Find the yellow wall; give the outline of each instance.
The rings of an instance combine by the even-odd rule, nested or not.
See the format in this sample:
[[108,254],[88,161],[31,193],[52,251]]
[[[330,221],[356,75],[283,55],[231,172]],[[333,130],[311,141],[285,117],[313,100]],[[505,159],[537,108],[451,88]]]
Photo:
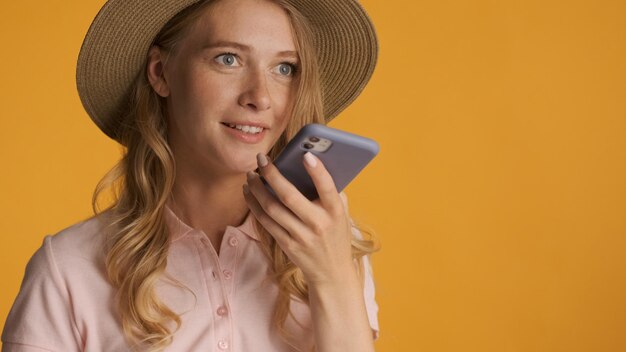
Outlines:
[[[499,1],[477,0],[383,1],[363,1],[377,26],[382,49],[376,74],[361,98],[331,125],[378,139],[382,147],[381,154],[347,190],[353,214],[378,230],[384,249],[373,257],[382,331],[377,351],[626,351],[626,8],[624,0],[566,1]],[[18,290],[25,264],[45,236],[90,216],[90,195],[97,181],[119,156],[120,149],[97,129],[83,111],[75,91],[74,74],[76,59],[82,38],[103,0],[75,0],[67,1],[3,1],[0,5],[0,117],[1,192],[0,255],[2,286],[0,293],[0,318],[3,322]]]

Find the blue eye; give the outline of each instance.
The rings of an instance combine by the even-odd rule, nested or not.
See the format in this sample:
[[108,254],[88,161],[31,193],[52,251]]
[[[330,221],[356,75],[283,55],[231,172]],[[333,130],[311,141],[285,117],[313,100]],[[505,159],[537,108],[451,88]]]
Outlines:
[[231,53],[227,53],[219,55],[215,58],[218,62],[227,66],[233,66],[236,62],[236,55]]
[[278,69],[280,74],[282,75],[289,76],[293,76],[297,70],[297,66],[295,64],[287,63],[281,63]]

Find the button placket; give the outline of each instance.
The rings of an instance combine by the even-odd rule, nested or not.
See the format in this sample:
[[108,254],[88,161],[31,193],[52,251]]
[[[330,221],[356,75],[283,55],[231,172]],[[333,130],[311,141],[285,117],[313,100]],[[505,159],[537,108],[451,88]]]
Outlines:
[[[232,324],[230,320],[228,296],[228,291],[223,280],[219,277],[223,271],[222,264],[216,251],[211,247],[211,243],[205,235],[200,240],[200,246],[208,246],[213,250],[200,251],[203,263],[204,270],[207,282],[207,287],[209,296],[208,299],[213,305],[212,309],[217,318],[213,320],[215,329],[216,343],[219,350],[224,351],[232,349],[231,342],[233,333],[231,329]],[[217,306],[218,302],[222,304]]]
[[228,313],[228,309],[224,306],[220,306],[216,311],[217,315],[221,317],[223,317],[227,315]]
[[232,234],[228,240],[228,244],[232,247],[237,247],[239,243],[239,240],[233,235]]
[[232,291],[234,283],[234,279],[238,258],[242,249],[242,242],[237,231],[228,231],[233,229],[227,229],[224,239],[225,245],[222,249],[222,252],[220,256],[220,262],[222,270],[221,274],[224,281],[225,279],[224,285],[227,289],[229,295]]
[[229,344],[228,341],[222,339],[218,341],[218,348],[222,350],[227,350],[229,348]]

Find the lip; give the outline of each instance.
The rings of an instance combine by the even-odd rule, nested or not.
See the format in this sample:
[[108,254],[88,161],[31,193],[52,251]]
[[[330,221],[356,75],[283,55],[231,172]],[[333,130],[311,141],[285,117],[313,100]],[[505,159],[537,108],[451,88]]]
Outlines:
[[259,122],[245,121],[224,121],[226,122],[222,122],[222,124],[244,125],[256,127],[260,127],[264,129],[269,129],[269,127],[267,124]]
[[[254,134],[250,134],[230,127],[224,124],[222,124],[225,129],[227,129],[228,133],[232,136],[241,141],[248,144],[257,144],[263,140],[266,133],[267,129],[264,128],[260,133]],[[257,127],[262,127],[264,126],[250,125]]]

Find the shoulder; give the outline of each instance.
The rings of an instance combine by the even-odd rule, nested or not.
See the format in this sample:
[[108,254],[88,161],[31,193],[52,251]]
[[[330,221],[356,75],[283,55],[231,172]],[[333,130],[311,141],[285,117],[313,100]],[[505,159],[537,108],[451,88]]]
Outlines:
[[45,237],[44,245],[47,239],[55,254],[62,254],[75,255],[79,253],[87,253],[96,250],[100,251],[104,239],[103,232],[105,225],[106,214],[101,214],[98,216],[94,216],[63,229],[53,235]]
[[89,218],[74,224],[52,235],[44,236],[42,246],[37,249],[28,262],[25,271],[19,295],[24,299],[39,287],[54,287],[60,291],[57,298],[64,299],[78,289],[88,287],[102,287],[107,285],[104,275],[105,270],[104,265],[105,256],[103,244],[104,243],[103,224],[100,216]]
[[67,290],[67,285],[85,283],[82,279],[86,277],[100,277],[104,267],[104,252],[103,248],[104,238],[102,216],[89,218],[74,224],[52,235],[44,236],[42,246],[37,249],[28,262],[25,271],[21,292],[29,285],[36,287],[52,284],[64,288],[63,291]]
[[109,292],[109,285],[105,277],[105,249],[104,245],[105,235],[105,225],[106,214],[101,214],[74,224],[50,236],[46,236],[41,247],[33,257],[33,261],[38,256],[44,257],[47,265],[55,271],[55,275],[67,290],[75,294],[79,292],[88,292],[96,288],[104,292]]
[[44,266],[65,266],[73,262],[80,261],[94,261],[98,259],[98,254],[102,252],[103,237],[102,230],[104,228],[101,217],[92,217],[67,227],[52,235],[46,235],[43,239],[43,243],[32,256],[27,265],[26,274],[34,274],[35,270]]
[[68,227],[51,236],[45,236],[42,245],[32,256],[28,262],[20,289],[9,314],[1,337],[4,343],[12,343],[19,347],[25,345],[41,348],[45,350],[57,350],[70,351],[77,350],[82,340],[76,317],[82,313],[74,306],[78,301],[83,305],[89,304],[90,297],[99,295],[92,293],[105,291],[106,285],[103,274],[102,233],[103,225],[99,217],[93,217]]

